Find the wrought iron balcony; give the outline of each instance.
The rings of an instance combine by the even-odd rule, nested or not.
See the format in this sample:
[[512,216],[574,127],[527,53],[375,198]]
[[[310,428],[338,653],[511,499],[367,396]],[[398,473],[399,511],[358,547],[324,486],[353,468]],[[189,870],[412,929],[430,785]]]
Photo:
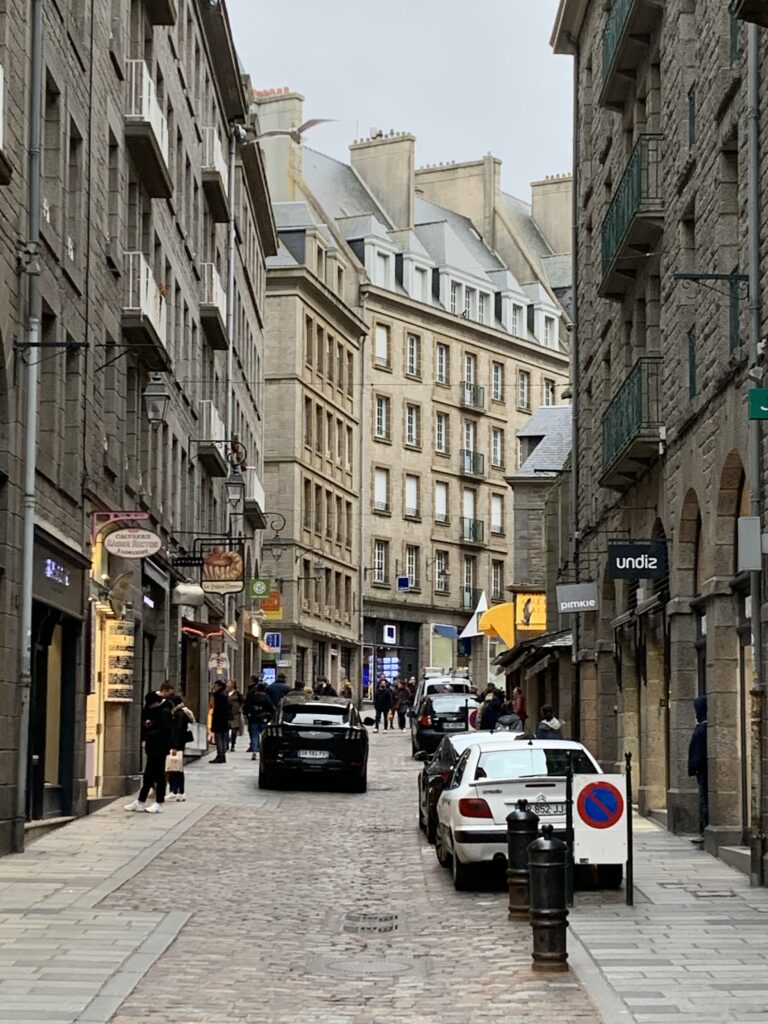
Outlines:
[[173,193],[173,184],[169,169],[169,138],[167,120],[158,100],[154,81],[148,66],[144,60],[127,60],[126,67],[127,104],[124,119],[126,144],[149,195],[154,198],[170,198]]
[[601,485],[622,490],[634,483],[659,456],[660,444],[663,438],[660,395],[661,356],[644,356],[639,359],[612,399],[602,419],[603,451]]
[[750,22],[762,27],[768,27],[768,7],[764,0],[731,0],[729,7],[729,11],[738,18],[746,22]]
[[478,588],[463,586],[460,588],[461,610],[467,610],[474,611],[480,598],[482,591]]
[[202,184],[214,222],[223,223],[229,220],[229,199],[228,195],[229,181],[228,164],[218,131],[215,127],[204,127],[203,131]]
[[200,307],[201,324],[211,348],[217,351],[223,351],[227,350],[229,343],[226,324],[227,318],[227,298],[219,272],[214,263],[203,263],[201,267],[202,279]]
[[465,475],[474,476],[483,476],[485,472],[484,454],[471,450],[462,449],[460,452],[460,472]]
[[485,408],[485,388],[473,383],[462,381],[460,386],[461,388],[461,398],[462,406],[468,408],[480,409],[481,410]]
[[653,30],[661,18],[666,0],[614,0],[602,36],[602,87],[599,99],[600,105],[613,109],[622,110],[629,90],[628,85],[635,77],[635,72],[639,64],[645,59]]
[[484,544],[484,521],[465,517],[461,517],[460,521],[462,542]]
[[662,168],[661,163],[663,136],[658,134],[644,134],[638,138],[602,223],[602,281],[599,292],[602,297],[620,299],[626,291],[657,240],[663,228]]

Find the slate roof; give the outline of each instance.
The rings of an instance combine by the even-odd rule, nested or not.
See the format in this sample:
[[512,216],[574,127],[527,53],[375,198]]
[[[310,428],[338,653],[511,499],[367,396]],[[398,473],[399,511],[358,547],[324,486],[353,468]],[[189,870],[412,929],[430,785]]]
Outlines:
[[305,146],[302,149],[302,173],[311,190],[318,199],[325,213],[335,219],[373,215],[388,229],[393,228],[386,215],[350,166]]
[[572,410],[569,405],[547,407],[542,405],[534,412],[525,428],[517,432],[518,437],[541,438],[536,448],[516,472],[515,476],[533,476],[545,479],[547,475],[536,470],[550,470],[557,472],[563,468],[571,451]]

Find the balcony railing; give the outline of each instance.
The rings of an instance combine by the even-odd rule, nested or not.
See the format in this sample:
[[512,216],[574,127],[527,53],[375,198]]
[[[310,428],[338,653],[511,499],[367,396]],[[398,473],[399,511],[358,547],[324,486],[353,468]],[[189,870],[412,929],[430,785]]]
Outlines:
[[634,275],[638,261],[648,249],[663,225],[663,209],[661,159],[663,136],[656,134],[643,134],[638,139],[602,223],[602,267],[603,281],[600,294],[609,295],[615,291],[624,291]]
[[599,101],[601,105],[614,109],[622,109],[628,94],[627,82],[636,68],[647,56],[649,42],[655,26],[663,13],[666,0],[614,0],[602,35],[602,85]]
[[483,476],[485,469],[484,454],[471,450],[461,449],[460,454],[461,472],[466,475],[477,476]]
[[470,382],[462,381],[460,386],[461,388],[461,400],[464,407],[479,409],[485,408],[485,388]]
[[639,359],[611,401],[602,419],[603,441],[603,473],[600,484],[620,488],[635,480],[658,456],[662,425],[660,392],[661,356],[646,356]]
[[201,263],[202,280],[200,310],[202,326],[213,350],[226,350],[228,346],[228,337],[226,328],[227,312],[227,297],[218,271],[215,264],[211,263]]
[[197,454],[200,461],[205,467],[211,476],[227,476],[229,468],[226,449],[226,430],[225,425],[213,401],[205,400],[199,403],[199,416],[197,446]]
[[462,586],[460,589],[461,606],[463,610],[474,610],[478,603],[482,592],[478,588],[466,586]]
[[157,98],[156,88],[148,66],[144,60],[126,60],[126,77],[127,99],[125,114],[126,141],[139,171],[150,195],[155,198],[168,198],[172,195],[173,187],[169,171],[170,156],[168,127],[166,117]]
[[265,517],[266,502],[264,488],[259,475],[258,469],[254,467],[248,467],[245,471],[244,513],[251,525],[258,529],[265,529],[267,525]]
[[151,267],[141,252],[129,252],[124,254],[127,273],[127,293],[124,314],[129,314],[146,322],[155,333],[157,342],[164,347],[166,346],[167,317],[166,312],[166,299],[160,287],[156,281]]
[[214,221],[219,222],[227,222],[229,215],[228,202],[229,177],[227,160],[222,145],[219,133],[215,127],[206,127],[202,129],[203,141],[202,183]]
[[473,518],[461,517],[460,521],[462,541],[472,543],[484,543],[484,521],[478,520]]

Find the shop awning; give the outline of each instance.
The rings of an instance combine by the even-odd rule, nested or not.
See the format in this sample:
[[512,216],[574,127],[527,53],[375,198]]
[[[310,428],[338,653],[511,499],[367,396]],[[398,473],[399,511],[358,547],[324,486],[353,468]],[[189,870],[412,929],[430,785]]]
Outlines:
[[191,619],[182,618],[181,630],[182,635],[198,639],[220,639],[224,637],[226,632],[223,626],[220,624],[209,623]]
[[504,652],[496,658],[494,664],[510,673],[541,660],[551,651],[555,651],[559,648],[565,649],[572,647],[573,637],[571,631],[562,631],[543,635],[523,642]]
[[450,639],[457,639],[458,635],[458,628],[454,626],[441,624],[433,624],[432,628],[433,634],[439,636]]

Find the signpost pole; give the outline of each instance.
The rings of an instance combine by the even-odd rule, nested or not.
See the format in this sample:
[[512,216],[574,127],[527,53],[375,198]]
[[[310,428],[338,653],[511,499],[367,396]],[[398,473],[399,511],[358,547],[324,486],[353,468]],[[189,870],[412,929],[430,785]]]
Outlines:
[[625,752],[626,812],[627,842],[627,857],[625,875],[625,897],[627,906],[633,906],[634,902],[633,851],[632,804],[632,770],[631,766],[632,756],[631,752]]
[[566,855],[566,906],[573,906],[574,898],[574,839],[573,816],[573,771],[572,756],[569,750],[567,754],[566,787],[566,842],[567,846]]

